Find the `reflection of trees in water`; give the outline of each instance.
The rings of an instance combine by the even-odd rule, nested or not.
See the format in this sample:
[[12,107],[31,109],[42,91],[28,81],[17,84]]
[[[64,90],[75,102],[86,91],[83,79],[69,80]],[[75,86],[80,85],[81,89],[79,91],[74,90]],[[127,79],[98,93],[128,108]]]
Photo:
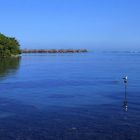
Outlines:
[[19,67],[20,61],[20,57],[15,57],[13,58],[0,58],[0,78],[3,78],[8,75],[11,74],[15,73],[16,71]]

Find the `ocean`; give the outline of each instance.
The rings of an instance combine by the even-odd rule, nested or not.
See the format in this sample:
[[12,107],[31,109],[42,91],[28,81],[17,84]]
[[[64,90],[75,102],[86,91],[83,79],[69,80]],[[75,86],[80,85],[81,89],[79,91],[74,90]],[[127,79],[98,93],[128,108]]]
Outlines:
[[[89,52],[87,53],[47,54],[24,54],[19,58],[0,59],[0,139],[3,140],[140,140],[140,82],[140,52]],[[123,76],[128,76],[128,80],[126,92],[126,99],[125,96],[125,86],[123,80]],[[123,105],[127,102],[127,107]]]

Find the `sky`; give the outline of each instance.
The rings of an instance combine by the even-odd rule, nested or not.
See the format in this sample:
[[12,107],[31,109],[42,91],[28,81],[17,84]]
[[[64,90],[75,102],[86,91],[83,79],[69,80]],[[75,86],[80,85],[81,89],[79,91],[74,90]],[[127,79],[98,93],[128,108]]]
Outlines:
[[140,50],[140,0],[0,0],[0,32],[8,36],[13,36],[17,38],[21,44],[21,48],[80,48],[99,49],[103,50],[107,49],[118,50]]

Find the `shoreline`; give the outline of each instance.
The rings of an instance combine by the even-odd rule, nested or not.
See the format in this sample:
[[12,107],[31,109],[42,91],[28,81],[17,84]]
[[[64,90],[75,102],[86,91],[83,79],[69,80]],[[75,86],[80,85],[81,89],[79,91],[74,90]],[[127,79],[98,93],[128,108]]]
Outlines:
[[86,49],[23,49],[22,51],[21,49],[21,54],[24,53],[84,53],[89,51]]

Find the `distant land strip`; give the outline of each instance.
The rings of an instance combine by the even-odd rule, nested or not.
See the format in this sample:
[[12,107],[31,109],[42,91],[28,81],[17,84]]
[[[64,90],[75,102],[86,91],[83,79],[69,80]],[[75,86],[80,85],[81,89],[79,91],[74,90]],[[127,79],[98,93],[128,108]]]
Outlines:
[[86,49],[24,49],[20,51],[22,52],[20,53],[81,53],[88,52],[88,50]]

